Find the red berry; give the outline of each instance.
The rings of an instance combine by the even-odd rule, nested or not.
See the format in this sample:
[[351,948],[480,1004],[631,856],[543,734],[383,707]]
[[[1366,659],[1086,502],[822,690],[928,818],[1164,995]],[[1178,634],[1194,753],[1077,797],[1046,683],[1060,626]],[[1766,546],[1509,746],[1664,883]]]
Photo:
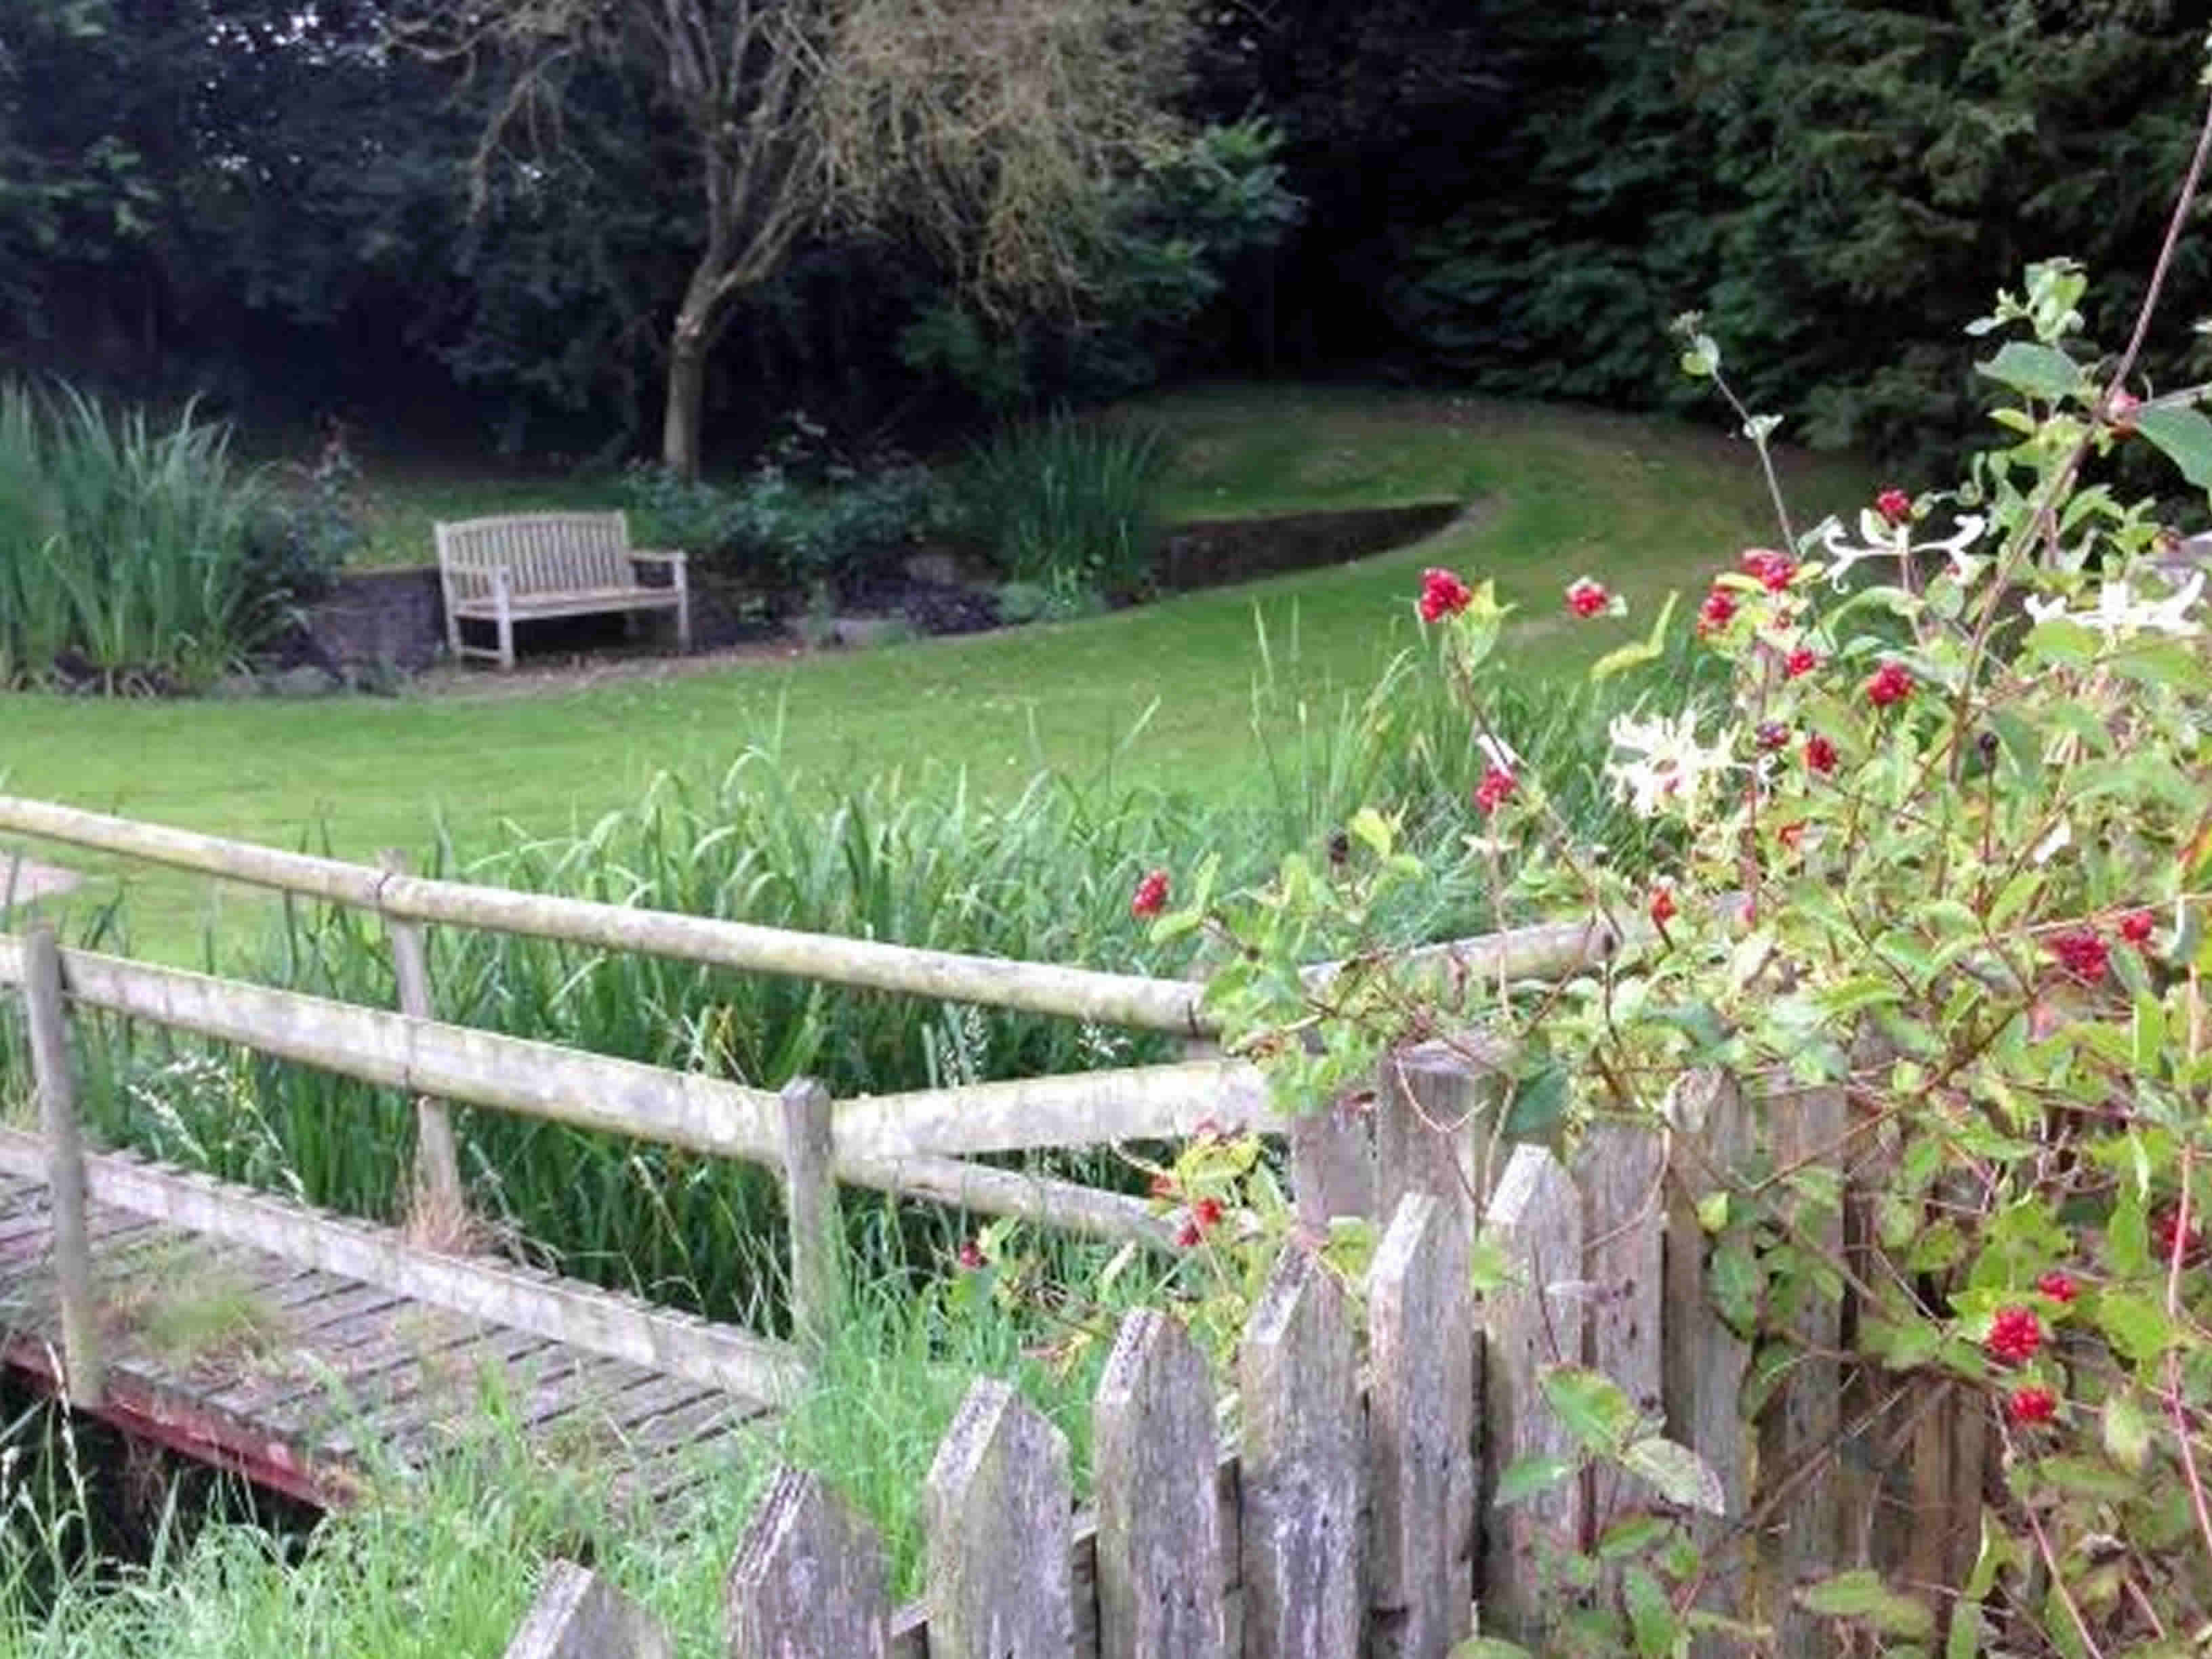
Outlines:
[[2148,909],[2139,909],[2125,914],[2118,922],[2118,931],[2123,939],[2130,945],[2141,948],[2150,941],[2155,931],[2156,922],[2153,915]]
[[1150,1182],[1148,1189],[1150,1196],[1155,1199],[1171,1199],[1176,1194],[1178,1188],[1176,1182],[1171,1175],[1159,1174],[1153,1176]]
[[2109,964],[2109,949],[2103,939],[2090,928],[2078,928],[2056,936],[2048,941],[2047,948],[2058,958],[2067,971],[2081,980],[2094,982],[2105,978]]
[[1893,526],[1905,523],[1911,518],[1912,506],[1911,499],[1902,489],[1889,488],[1881,491],[1875,500],[1876,511]]
[[1433,567],[1424,571],[1418,611],[1425,623],[1432,623],[1466,609],[1472,601],[1474,594],[1455,573]]
[[2106,406],[2107,416],[2117,431],[2124,435],[2135,431],[2134,416],[2141,404],[2141,400],[2124,389],[2118,389],[2112,393]]
[[2160,1262],[2170,1263],[2178,1254],[2185,1261],[2192,1261],[2200,1254],[2203,1240],[2201,1230],[2193,1220],[2184,1235],[2180,1231],[2178,1211],[2169,1206],[2153,1215],[2150,1223],[2150,1236]]
[[1734,596],[1725,589],[1716,587],[1708,594],[1700,609],[1697,630],[1701,634],[1724,629],[1737,613],[1737,603]]
[[1801,647],[1790,652],[1785,659],[1784,665],[1785,678],[1794,679],[1812,672],[1819,665],[1820,659],[1811,649]]
[[2045,1333],[2040,1317],[2033,1309],[2014,1304],[1997,1310],[1984,1346],[1991,1358],[2005,1364],[2021,1364],[2033,1358],[2042,1345]]
[[2035,1426],[2052,1421],[2058,1404],[2055,1395],[2047,1389],[2030,1386],[2014,1389],[2004,1402],[2007,1418],[2017,1426]]
[[986,1267],[986,1257],[979,1246],[973,1239],[963,1242],[956,1257],[959,1267],[965,1271],[977,1271]]
[[1781,826],[1777,832],[1778,839],[1784,847],[1792,851],[1799,849],[1807,826],[1804,821],[1799,820]]
[[1587,618],[1595,617],[1607,610],[1611,602],[1611,595],[1604,586],[1588,577],[1578,579],[1565,589],[1566,605],[1578,617]]
[[1661,885],[1654,890],[1649,903],[1649,913],[1654,924],[1662,927],[1677,914],[1677,904],[1670,889]]
[[1187,1249],[1197,1247],[1203,1242],[1203,1233],[1194,1220],[1187,1220],[1176,1235],[1175,1242],[1177,1247]]
[[1219,1224],[1224,1215],[1224,1205],[1219,1199],[1211,1196],[1200,1198],[1192,1206],[1192,1223],[1203,1233]]
[[1804,763],[1810,771],[1824,775],[1832,773],[1838,763],[1838,752],[1832,742],[1824,735],[1816,733],[1808,738],[1803,748]]
[[1779,593],[1787,590],[1797,569],[1793,561],[1782,553],[1765,549],[1751,549],[1742,556],[1741,568],[1758,581],[1770,592]]
[[1474,805],[1486,815],[1492,813],[1517,789],[1517,781],[1510,771],[1493,765],[1487,769],[1473,793]]
[[2078,1286],[2071,1276],[2062,1271],[2054,1270],[2041,1276],[2037,1282],[2037,1289],[2044,1295],[2062,1304],[2071,1304],[2078,1296]]
[[1914,690],[1914,682],[1909,671],[1899,663],[1884,663],[1867,681],[1865,690],[1868,699],[1878,708],[1885,708],[1903,701]]
[[1130,906],[1133,915],[1141,918],[1157,915],[1164,909],[1170,893],[1170,875],[1164,869],[1155,869],[1144,875],[1136,887]]

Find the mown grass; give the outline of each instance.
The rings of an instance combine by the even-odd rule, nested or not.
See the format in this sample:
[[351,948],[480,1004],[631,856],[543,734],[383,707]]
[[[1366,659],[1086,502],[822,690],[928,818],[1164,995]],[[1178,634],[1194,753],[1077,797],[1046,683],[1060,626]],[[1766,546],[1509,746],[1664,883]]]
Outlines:
[[[1762,491],[1747,447],[1684,426],[1577,411],[1366,393],[1219,391],[1149,401],[1137,411],[1167,428],[1176,447],[1169,502],[1185,512],[1450,496],[1480,503],[1474,514],[1422,544],[1349,565],[1167,600],[1084,621],[519,696],[490,679],[454,695],[314,702],[120,703],[20,695],[0,702],[0,776],[8,790],[282,845],[325,833],[336,853],[361,859],[389,844],[427,854],[434,822],[470,842],[505,822],[527,834],[557,834],[635,797],[660,771],[716,775],[748,746],[771,746],[798,772],[818,781],[953,765],[982,797],[1006,799],[1041,770],[1249,804],[1268,793],[1265,745],[1346,690],[1363,691],[1413,635],[1410,599],[1422,565],[1440,562],[1495,580],[1524,611],[1506,650],[1530,677],[1561,681],[1636,624],[1567,625],[1559,610],[1560,587],[1585,570],[1605,577],[1642,609],[1771,536]],[[266,913],[262,902],[218,894],[209,883],[158,873],[134,873],[129,914],[138,949],[189,960],[206,927],[234,934]],[[1859,500],[1869,481],[1854,465],[1790,459],[1805,516]],[[1268,672],[1283,689],[1254,729],[1252,688]]]

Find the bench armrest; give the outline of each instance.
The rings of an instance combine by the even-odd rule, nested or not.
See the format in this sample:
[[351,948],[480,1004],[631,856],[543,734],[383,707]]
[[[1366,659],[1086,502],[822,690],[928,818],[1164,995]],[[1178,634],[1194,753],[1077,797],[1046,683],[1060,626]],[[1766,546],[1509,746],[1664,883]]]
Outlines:
[[631,549],[627,556],[633,560],[645,560],[678,564],[684,562],[689,556],[684,551]]

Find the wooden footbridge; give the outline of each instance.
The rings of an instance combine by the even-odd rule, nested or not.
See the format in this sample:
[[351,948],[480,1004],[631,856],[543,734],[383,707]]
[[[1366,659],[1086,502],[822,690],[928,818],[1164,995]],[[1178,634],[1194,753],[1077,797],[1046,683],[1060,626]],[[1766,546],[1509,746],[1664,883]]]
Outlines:
[[[761,1416],[804,1383],[807,1341],[836,1315],[836,1187],[857,1184],[1109,1238],[1166,1243],[1168,1227],[1140,1200],[973,1161],[980,1154],[1180,1136],[1200,1123],[1279,1128],[1249,1067],[1221,1059],[835,1101],[809,1081],[770,1091],[439,1022],[422,945],[426,924],[482,928],[858,987],[1174,1032],[1201,1046],[1212,1034],[1195,984],[949,953],[413,877],[390,855],[378,869],[1,796],[0,832],[167,865],[377,913],[387,929],[402,1008],[389,1012],[64,947],[41,927],[0,936],[0,987],[14,987],[27,1018],[40,1109],[38,1129],[0,1129],[0,1321],[6,1362],[137,1433],[319,1504],[342,1502],[374,1458],[418,1465],[468,1435],[492,1389],[533,1441],[604,1465],[615,1487],[657,1505],[678,1498],[702,1461],[687,1454]],[[447,1102],[526,1114],[767,1165],[787,1189],[795,1340],[772,1340],[492,1256],[432,1248],[465,1212]],[[413,1226],[376,1225],[80,1142],[68,1026],[93,1013],[140,1021],[408,1091],[419,1100],[414,1159],[395,1150],[394,1189],[412,1188]],[[1461,981],[1556,971],[1593,951],[1594,928],[1534,928],[1438,951]],[[1292,1145],[1315,1176],[1300,1187],[1328,1214],[1328,1136],[1304,1129]],[[216,1328],[182,1341],[166,1328],[211,1305]]]

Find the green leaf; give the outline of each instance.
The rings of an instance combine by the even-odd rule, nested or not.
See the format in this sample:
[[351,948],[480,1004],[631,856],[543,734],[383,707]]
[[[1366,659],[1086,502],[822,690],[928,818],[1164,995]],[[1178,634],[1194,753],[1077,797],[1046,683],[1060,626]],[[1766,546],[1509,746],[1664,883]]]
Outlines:
[[2107,1401],[2103,1414],[2103,1437],[2106,1449],[2114,1460],[2130,1471],[2139,1474],[2146,1465],[2151,1442],[2150,1424],[2131,1393],[2115,1393]]
[[2199,489],[2212,490],[2212,421],[2194,409],[2184,407],[2161,407],[2140,410],[2132,419],[2136,430],[2173,461],[2189,483]]
[[1517,1081],[1507,1111],[1504,1133],[1514,1139],[1542,1139],[1565,1118],[1571,1097],[1571,1078],[1565,1067],[1553,1064],[1541,1066]]
[[1557,1365],[1548,1368],[1540,1377],[1540,1388],[1554,1414],[1575,1437],[1592,1451],[1620,1455],[1642,1419],[1634,1404],[1617,1384],[1600,1372],[1577,1366]]
[[1644,1554],[1671,1534],[1676,1523],[1668,1519],[1653,1515],[1633,1515],[1609,1527],[1598,1539],[1595,1547],[1601,1559],[1615,1560]]
[[1863,1569],[1842,1573],[1798,1592],[1797,1601],[1808,1611],[1820,1614],[1865,1620],[1884,1633],[1914,1640],[1924,1639],[1933,1633],[1935,1620],[1931,1609],[1922,1601],[1892,1590],[1874,1571]]
[[1976,365],[1978,373],[2025,394],[2054,400],[2087,393],[2087,379],[2081,367],[2063,353],[2050,346],[2015,341],[2004,345],[1991,361]]
[[1645,639],[1623,646],[1601,658],[1589,671],[1589,678],[1594,683],[1664,655],[1666,631],[1679,596],[1670,592]]
[[2139,1484],[2134,1477],[2087,1457],[2056,1455],[2039,1460],[2032,1467],[2039,1476],[2063,1492],[2102,1501],[2121,1503],[2139,1494]]
[[1659,1436],[1638,1439],[1626,1449],[1620,1460],[1626,1469],[1650,1482],[1668,1502],[1717,1515],[1726,1513],[1725,1494],[1718,1474],[1695,1451]]
[[2125,1358],[2139,1364],[2161,1356],[2176,1337],[2175,1328],[2160,1302],[2149,1297],[2129,1292],[2108,1291],[2097,1297],[2094,1321]]
[[1371,806],[1363,806],[1353,817],[1348,827],[1350,833],[1370,848],[1379,859],[1389,859],[1395,844],[1393,826],[1382,815]]
[[1683,1629],[1668,1595],[1653,1576],[1642,1567],[1629,1567],[1623,1575],[1623,1600],[1639,1659],[1666,1659],[1674,1652]]
[[1955,1607],[1945,1646],[1945,1659],[1974,1659],[1982,1650],[1984,1617],[1978,1602],[1962,1601]]
[[1579,1472],[1582,1460],[1544,1455],[1533,1455],[1516,1460],[1500,1474],[1493,1501],[1496,1507],[1506,1507],[1548,1490]]

